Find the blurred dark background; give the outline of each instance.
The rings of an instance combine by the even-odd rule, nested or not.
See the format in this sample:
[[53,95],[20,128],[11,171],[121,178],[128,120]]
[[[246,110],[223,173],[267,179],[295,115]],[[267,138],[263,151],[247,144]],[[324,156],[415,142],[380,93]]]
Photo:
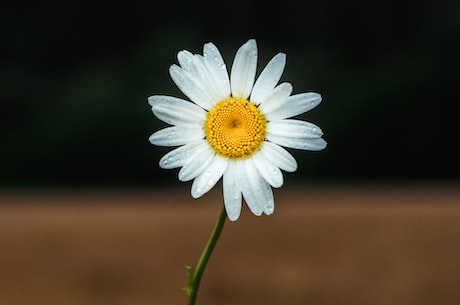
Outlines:
[[159,158],[170,149],[152,146],[148,141],[149,135],[165,125],[154,117],[147,102],[147,97],[154,94],[183,96],[169,77],[167,68],[176,61],[176,53],[183,49],[201,53],[203,43],[212,41],[220,48],[229,69],[237,48],[249,38],[257,38],[260,53],[259,72],[272,56],[281,51],[288,55],[288,63],[282,79],[294,84],[294,92],[315,91],[323,94],[323,104],[301,117],[317,124],[324,130],[329,145],[323,153],[292,151],[300,165],[298,172],[288,178],[315,181],[434,181],[457,181],[460,177],[458,122],[460,31],[460,1],[296,1],[268,2],[234,1],[227,2],[193,1],[183,2],[167,1],[91,2],[61,1],[2,3],[0,25],[2,58],[0,68],[0,187],[27,187],[80,185],[97,186],[136,185],[176,182],[177,171],[163,170],[158,167]]

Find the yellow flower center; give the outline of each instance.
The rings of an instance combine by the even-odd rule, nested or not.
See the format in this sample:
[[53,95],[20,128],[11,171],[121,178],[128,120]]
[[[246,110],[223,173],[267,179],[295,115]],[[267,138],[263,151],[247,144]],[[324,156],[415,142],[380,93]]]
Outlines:
[[204,125],[206,138],[211,147],[218,153],[229,158],[241,158],[248,157],[257,150],[265,139],[266,120],[264,116],[256,106],[248,100],[239,98],[229,97],[219,102],[207,113],[207,117]]

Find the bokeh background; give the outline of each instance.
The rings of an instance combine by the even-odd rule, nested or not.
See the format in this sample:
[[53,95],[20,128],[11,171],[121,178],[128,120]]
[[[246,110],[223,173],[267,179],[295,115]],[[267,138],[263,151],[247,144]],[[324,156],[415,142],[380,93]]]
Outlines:
[[17,2],[6,4],[1,13],[2,60],[0,73],[1,123],[0,182],[6,186],[132,184],[152,185],[158,183],[157,176],[167,177],[159,182],[173,182],[176,173],[159,169],[157,161],[166,150],[150,146],[148,136],[163,126],[151,113],[146,97],[155,94],[183,96],[168,76],[168,67],[176,61],[176,53],[183,49],[201,53],[204,42],[212,41],[220,48],[229,68],[237,48],[249,38],[256,38],[260,51],[259,72],[274,54],[285,51],[289,60],[282,79],[294,84],[294,92],[316,91],[323,95],[323,104],[302,117],[321,126],[329,143],[328,149],[320,153],[294,153],[302,165],[293,179],[360,179],[459,179],[458,119],[459,23],[460,4],[455,1],[293,1],[267,4],[250,1],[234,1],[225,4],[203,1],[144,1],[116,2],[46,1],[24,5]]
[[184,304],[185,264],[195,264],[220,208],[220,187],[196,202],[189,195],[190,183],[177,183],[177,171],[159,169],[158,159],[170,149],[151,146],[147,138],[165,125],[154,117],[146,100],[153,93],[184,97],[169,78],[168,69],[182,48],[201,54],[203,44],[211,40],[220,48],[229,70],[236,50],[248,39],[256,38],[259,49],[259,72],[275,53],[286,52],[288,61],[282,80],[292,82],[295,93],[314,91],[322,94],[324,102],[301,118],[320,125],[329,144],[323,152],[291,151],[301,165],[295,174],[285,174],[287,185],[275,193],[278,208],[275,216],[256,218],[245,207],[241,220],[229,225],[203,280],[202,304],[454,304],[460,303],[460,262],[460,193],[458,98],[460,94],[460,1],[283,1],[279,2],[243,1],[65,1],[6,2],[0,10],[0,265],[0,303],[8,305],[45,304]]

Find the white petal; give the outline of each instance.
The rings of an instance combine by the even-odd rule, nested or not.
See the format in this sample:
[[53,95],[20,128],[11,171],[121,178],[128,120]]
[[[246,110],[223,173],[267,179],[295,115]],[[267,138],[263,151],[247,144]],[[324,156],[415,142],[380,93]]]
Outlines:
[[152,108],[153,113],[161,120],[169,124],[185,126],[193,126],[197,127],[202,126],[206,116],[206,111],[195,104],[175,97],[155,95],[148,98],[148,101]]
[[201,107],[205,109],[210,109],[215,102],[209,93],[203,85],[200,80],[193,75],[189,72],[183,69],[176,65],[172,65],[169,70],[172,79],[180,90],[192,101]]
[[326,141],[321,138],[295,138],[276,135],[271,134],[267,132],[267,140],[282,146],[297,149],[303,150],[318,151],[324,149],[327,145]]
[[222,176],[227,168],[228,160],[218,155],[214,155],[213,159],[209,165],[193,182],[191,192],[193,198],[198,198],[210,190],[218,181]]
[[216,81],[216,77],[212,67],[210,67],[208,63],[203,56],[199,55],[194,55],[194,61],[196,69],[196,77],[200,82],[203,86],[211,98],[213,103],[217,102],[229,96],[229,89],[226,93],[220,88],[220,84]]
[[217,101],[221,100],[229,96],[230,96],[230,83],[228,74],[226,66],[224,61],[218,49],[215,45],[211,43],[206,43],[203,48],[203,54],[205,61],[205,63],[216,86],[218,91]]
[[149,137],[149,140],[152,144],[160,146],[178,146],[186,144],[191,143],[204,138],[204,133],[203,128],[185,128],[176,126],[172,126],[163,129],[156,132]]
[[306,112],[314,108],[320,103],[322,99],[320,94],[312,92],[303,93],[291,96],[289,96],[285,103],[280,104],[279,107],[265,113],[267,120],[278,120],[287,118],[295,116]]
[[203,145],[193,151],[193,154],[188,159],[184,160],[184,163],[178,174],[179,181],[187,181],[191,180],[195,178],[202,173],[211,162],[213,158],[215,153],[207,146]]
[[186,50],[184,50],[179,52],[178,51],[177,57],[179,64],[185,71],[191,72],[193,69],[193,57],[194,55],[190,52]]
[[283,185],[283,176],[279,168],[271,162],[259,151],[253,155],[252,159],[257,169],[263,178],[273,187],[278,188]]
[[[257,197],[257,194],[253,191],[249,181],[260,179],[258,180],[264,180],[260,176],[252,162],[250,164],[248,159],[243,159],[236,162],[237,168],[237,174],[240,178],[241,191],[248,207],[254,215],[259,216],[263,213],[263,209]],[[252,170],[246,170],[246,167],[250,167],[248,166],[252,166]],[[247,166],[246,163],[249,163]]]
[[322,130],[317,126],[309,122],[299,120],[291,119],[283,119],[285,120],[272,121],[268,122],[266,128],[267,133],[282,136],[296,138],[320,138],[323,134]]
[[184,51],[179,52],[177,57],[181,68],[189,74],[191,78],[202,85],[202,88],[206,89],[209,93],[209,72],[205,66],[203,56],[196,54],[195,55],[189,52],[184,50]]
[[262,178],[251,159],[251,158],[240,161],[242,169],[240,167],[239,170],[241,175],[242,170],[245,174],[241,177],[242,190],[243,196],[249,208],[254,215],[260,216],[263,212],[268,215],[273,213],[274,207],[274,200],[272,191],[270,185]]
[[240,182],[239,184],[240,179],[235,162],[236,161],[230,160],[227,168],[223,176],[223,187],[224,203],[228,218],[232,221],[237,220],[240,216],[242,204],[242,196]]
[[283,148],[273,143],[265,141],[261,149],[261,152],[265,157],[268,160],[276,166],[283,170],[288,172],[292,172],[296,171],[298,166],[296,161],[294,157],[287,151]]
[[251,95],[251,100],[257,105],[261,103],[273,90],[276,85],[279,81],[284,70],[286,62],[286,55],[283,53],[279,53],[271,59],[259,76],[254,85]]
[[276,109],[281,105],[285,103],[292,92],[293,88],[291,84],[289,83],[281,83],[281,84],[277,86],[274,90],[272,90],[270,94],[266,96],[264,100],[260,104],[259,108],[265,115],[265,113],[269,113]]
[[185,164],[189,163],[191,159],[196,154],[201,152],[208,147],[206,140],[199,140],[199,141],[187,144],[179,147],[169,152],[160,159],[159,164],[161,168],[166,169],[171,169],[181,167]]
[[255,39],[251,39],[239,48],[235,56],[231,71],[230,79],[232,95],[238,98],[248,98],[251,92],[255,77],[257,65],[257,47]]

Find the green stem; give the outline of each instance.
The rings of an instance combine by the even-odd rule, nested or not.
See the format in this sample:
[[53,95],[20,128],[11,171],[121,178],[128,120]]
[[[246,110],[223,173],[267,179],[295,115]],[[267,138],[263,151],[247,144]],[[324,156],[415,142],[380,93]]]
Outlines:
[[198,290],[203,273],[207,263],[218,240],[224,226],[227,216],[226,211],[224,206],[222,206],[222,210],[209,239],[200,258],[196,268],[194,269],[188,266],[189,278],[188,285],[186,289],[189,296],[188,305],[194,305],[197,297]]

